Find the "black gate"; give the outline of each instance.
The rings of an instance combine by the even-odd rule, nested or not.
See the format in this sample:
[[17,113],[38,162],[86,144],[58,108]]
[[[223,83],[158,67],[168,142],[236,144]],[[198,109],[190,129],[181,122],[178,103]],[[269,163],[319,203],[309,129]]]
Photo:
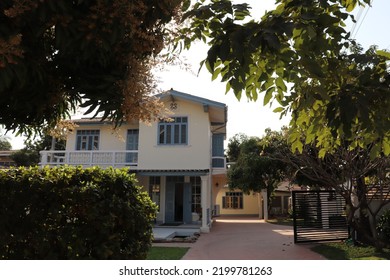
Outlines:
[[349,238],[345,212],[345,202],[344,198],[333,191],[293,191],[292,194],[293,218],[294,222],[294,243],[342,240]]

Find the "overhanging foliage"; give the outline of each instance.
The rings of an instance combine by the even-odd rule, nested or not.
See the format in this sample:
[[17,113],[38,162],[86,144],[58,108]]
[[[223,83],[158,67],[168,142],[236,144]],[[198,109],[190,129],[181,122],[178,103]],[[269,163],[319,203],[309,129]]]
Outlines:
[[256,100],[261,96],[265,105],[273,101],[281,105],[274,110],[283,116],[292,113],[291,125],[296,130],[290,137],[293,148],[302,151],[303,143],[300,138],[304,136],[306,143],[316,143],[321,149],[320,157],[340,145],[340,139],[345,139],[351,142],[351,148],[376,143],[372,153],[372,158],[382,153],[390,155],[390,77],[388,68],[389,52],[372,49],[362,53],[345,28],[345,22],[354,8],[359,4],[370,4],[369,0],[310,1],[304,0],[279,0],[275,9],[266,13],[260,20],[249,20],[250,8],[245,4],[234,4],[229,0],[214,0],[210,2],[198,1],[183,15],[190,25],[182,29],[182,35],[176,42],[184,48],[190,48],[193,41],[200,40],[207,42],[209,48],[206,59],[202,62],[212,75],[212,79],[220,78],[226,85],[226,92],[232,90],[239,100],[244,94],[250,100]]
[[86,108],[86,113],[101,113],[104,117],[120,122],[124,119],[139,118],[147,121],[154,118],[161,111],[161,104],[149,96],[153,88],[153,79],[150,73],[152,65],[150,58],[160,53],[165,44],[166,26],[178,14],[181,1],[169,0],[146,0],[142,1],[120,0],[80,0],[76,1],[62,0],[1,0],[0,6],[0,122],[6,129],[26,133],[39,132],[43,124],[53,127],[59,120],[68,116],[79,105]]

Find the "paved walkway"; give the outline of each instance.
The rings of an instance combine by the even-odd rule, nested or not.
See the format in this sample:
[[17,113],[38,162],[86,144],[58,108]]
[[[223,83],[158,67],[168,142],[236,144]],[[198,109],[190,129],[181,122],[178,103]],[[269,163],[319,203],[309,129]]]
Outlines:
[[184,255],[183,260],[322,260],[326,258],[310,250],[310,245],[300,245],[294,244],[293,229],[288,226],[274,225],[255,218],[224,217],[216,219],[210,233],[203,233],[196,242],[191,245],[189,251]]

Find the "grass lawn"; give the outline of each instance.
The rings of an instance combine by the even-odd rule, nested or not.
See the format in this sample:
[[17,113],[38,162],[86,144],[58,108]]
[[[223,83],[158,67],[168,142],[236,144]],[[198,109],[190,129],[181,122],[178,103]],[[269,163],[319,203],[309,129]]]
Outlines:
[[365,246],[356,246],[350,245],[344,242],[337,242],[333,243],[322,244],[314,247],[313,246],[312,250],[322,255],[328,259],[333,260],[390,260],[390,249],[384,249],[383,252],[376,252],[375,247]]
[[190,248],[176,247],[152,247],[148,254],[147,259],[148,260],[180,260],[188,250]]

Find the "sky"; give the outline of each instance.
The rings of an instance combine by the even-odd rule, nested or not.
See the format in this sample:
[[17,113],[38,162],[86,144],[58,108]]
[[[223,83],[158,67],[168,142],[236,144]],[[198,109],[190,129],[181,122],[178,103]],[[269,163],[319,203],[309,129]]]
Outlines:
[[[239,102],[231,91],[225,95],[225,84],[218,81],[218,79],[211,81],[211,75],[204,67],[198,74],[199,64],[205,57],[207,53],[207,47],[203,44],[197,43],[190,50],[182,53],[182,59],[191,65],[191,71],[187,71],[175,66],[166,67],[164,71],[156,73],[160,90],[168,90],[172,88],[179,91],[224,103],[228,106],[227,140],[238,133],[243,133],[249,136],[263,136],[265,128],[270,128],[273,130],[278,130],[284,125],[288,125],[289,121],[288,117],[280,119],[279,114],[271,112],[273,109],[268,106],[263,106],[263,101],[261,95],[257,102],[248,102],[244,96]],[[359,15],[359,8],[355,9],[354,15],[360,19],[355,26],[352,22],[347,23],[347,30],[353,30],[352,35],[365,49],[374,44],[381,49],[390,49],[390,33],[388,29],[390,25],[390,0],[373,0],[371,7],[362,8]],[[252,14],[256,20],[264,14],[266,10],[270,11],[274,7],[274,0],[235,0],[236,3],[244,2],[248,3],[252,8]],[[19,149],[23,147],[23,138],[6,135],[10,138],[13,149]]]

